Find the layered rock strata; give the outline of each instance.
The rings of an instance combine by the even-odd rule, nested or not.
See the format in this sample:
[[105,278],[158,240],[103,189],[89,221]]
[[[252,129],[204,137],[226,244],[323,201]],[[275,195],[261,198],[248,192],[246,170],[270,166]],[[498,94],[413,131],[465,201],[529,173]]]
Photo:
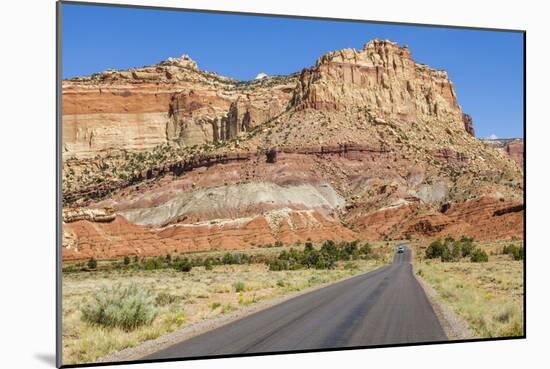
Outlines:
[[[409,49],[389,41],[373,40],[360,49],[346,49],[321,55],[315,65],[293,75],[239,82],[200,70],[189,57],[171,59],[154,66],[122,71],[111,71],[92,76],[64,81],[64,181],[63,196],[68,215],[64,227],[64,258],[72,260],[91,257],[112,258],[124,255],[156,255],[213,249],[236,249],[260,246],[278,241],[286,243],[324,240],[425,238],[470,235],[478,239],[510,239],[523,237],[523,177],[519,142],[508,142],[502,147],[476,139],[471,117],[463,113],[448,73],[414,62]],[[113,209],[106,219],[98,215],[106,209]]]

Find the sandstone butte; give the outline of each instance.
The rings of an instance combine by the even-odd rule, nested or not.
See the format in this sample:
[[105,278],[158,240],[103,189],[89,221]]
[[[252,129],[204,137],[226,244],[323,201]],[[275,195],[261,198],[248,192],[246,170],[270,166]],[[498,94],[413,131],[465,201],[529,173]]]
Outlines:
[[326,240],[428,238],[469,235],[482,240],[523,238],[524,218],[523,142],[511,141],[501,145],[476,139],[472,118],[462,111],[452,83],[445,72],[414,62],[408,48],[389,41],[372,40],[360,50],[344,49],[322,55],[313,66],[287,76],[266,76],[246,83],[201,70],[188,56],[171,58],[156,65],[119,71],[115,70],[63,81],[63,259],[118,258],[125,255],[151,256],[214,249],[244,249],[281,241],[285,243]]

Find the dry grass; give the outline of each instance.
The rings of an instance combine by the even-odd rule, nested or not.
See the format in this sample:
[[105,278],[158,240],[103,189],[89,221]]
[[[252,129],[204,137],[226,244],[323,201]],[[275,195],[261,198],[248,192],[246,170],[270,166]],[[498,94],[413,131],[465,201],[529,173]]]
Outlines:
[[[94,361],[108,354],[129,347],[133,347],[147,340],[153,339],[187,325],[213,318],[230,311],[239,309],[262,300],[272,299],[291,292],[331,282],[372,270],[390,259],[386,256],[380,260],[358,260],[350,262],[340,262],[335,270],[321,270],[309,269],[293,271],[269,271],[265,264],[237,265],[219,265],[208,271],[201,267],[193,268],[191,272],[184,273],[169,269],[148,271],[140,270],[119,270],[72,273],[66,273],[63,278],[63,352],[64,364],[85,363]],[[158,315],[150,325],[141,327],[129,332],[114,328],[107,328],[91,325],[81,320],[81,309],[87,298],[97,293],[102,286],[112,286],[120,283],[124,285],[135,283],[141,288],[151,290],[157,298]]]
[[459,262],[450,262],[444,263],[438,260],[428,260],[423,258],[425,243],[416,244],[416,271],[420,276],[434,287],[441,297],[456,313],[465,319],[476,336],[486,338],[493,337],[522,336],[524,331],[523,322],[523,261],[515,261],[508,255],[500,255],[503,246],[510,242],[476,242],[476,246],[486,251],[489,255],[489,261],[485,263],[472,263],[467,257]]

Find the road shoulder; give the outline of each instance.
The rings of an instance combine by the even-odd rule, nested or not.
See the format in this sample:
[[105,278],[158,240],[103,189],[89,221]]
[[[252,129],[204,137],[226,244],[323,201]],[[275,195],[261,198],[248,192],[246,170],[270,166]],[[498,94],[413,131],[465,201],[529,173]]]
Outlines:
[[413,268],[413,275],[419,283],[426,295],[449,340],[462,340],[475,338],[475,337],[466,320],[461,317],[445,304],[436,290],[427,282],[421,277],[417,273],[413,254],[411,259],[411,263]]

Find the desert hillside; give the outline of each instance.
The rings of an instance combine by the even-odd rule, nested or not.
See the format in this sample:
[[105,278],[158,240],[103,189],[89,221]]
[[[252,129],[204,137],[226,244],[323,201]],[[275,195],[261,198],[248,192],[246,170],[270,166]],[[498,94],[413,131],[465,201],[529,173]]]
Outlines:
[[167,60],[155,65],[119,71],[113,70],[63,81],[63,146],[64,259],[109,258],[130,255],[156,255],[212,249],[240,249],[270,244],[326,240],[426,238],[469,235],[479,239],[506,239],[523,237],[523,143],[507,142],[504,146],[479,140],[474,135],[475,120],[463,111],[447,73],[413,61],[410,50],[390,41],[372,40],[360,50],[346,49],[323,54],[313,66],[288,76],[267,76],[251,81],[238,81],[201,70],[188,56]]
[[525,165],[524,164],[524,140],[519,138],[504,139],[500,139],[482,139],[482,143],[483,142],[504,152],[509,156],[521,166]]

